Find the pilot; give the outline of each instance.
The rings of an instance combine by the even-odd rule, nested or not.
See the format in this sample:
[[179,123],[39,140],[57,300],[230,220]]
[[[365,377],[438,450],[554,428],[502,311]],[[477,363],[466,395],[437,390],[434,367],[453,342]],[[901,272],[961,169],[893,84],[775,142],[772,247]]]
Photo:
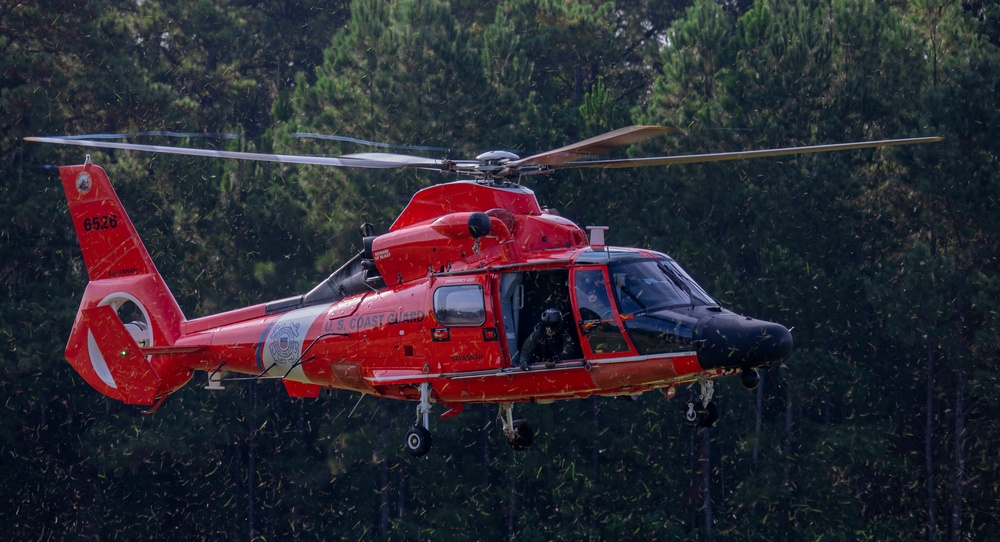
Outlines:
[[520,369],[527,371],[530,363],[544,362],[546,368],[553,368],[556,362],[566,359],[572,359],[576,351],[576,345],[571,334],[562,326],[562,314],[558,309],[549,308],[542,313],[540,322],[524,342],[520,354]]

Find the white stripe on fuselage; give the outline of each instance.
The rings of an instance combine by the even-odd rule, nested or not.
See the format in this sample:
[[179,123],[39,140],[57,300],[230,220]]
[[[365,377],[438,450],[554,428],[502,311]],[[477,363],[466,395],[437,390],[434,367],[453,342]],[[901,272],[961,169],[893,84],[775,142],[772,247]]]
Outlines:
[[286,377],[292,380],[304,382],[310,382],[302,370],[300,361],[306,336],[317,317],[327,312],[332,305],[324,304],[292,311],[280,316],[268,332],[262,345],[261,360],[268,376]]

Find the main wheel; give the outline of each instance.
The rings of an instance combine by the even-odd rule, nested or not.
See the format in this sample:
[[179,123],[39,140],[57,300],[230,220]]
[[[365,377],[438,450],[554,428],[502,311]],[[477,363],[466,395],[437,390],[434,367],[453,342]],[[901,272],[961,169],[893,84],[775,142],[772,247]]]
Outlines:
[[430,433],[427,429],[421,426],[415,426],[406,433],[405,440],[405,447],[407,452],[414,457],[420,457],[426,454],[430,449],[432,441]]
[[533,442],[533,431],[529,424],[523,419],[513,421],[512,435],[508,438],[508,442],[512,449],[520,451],[529,448]]

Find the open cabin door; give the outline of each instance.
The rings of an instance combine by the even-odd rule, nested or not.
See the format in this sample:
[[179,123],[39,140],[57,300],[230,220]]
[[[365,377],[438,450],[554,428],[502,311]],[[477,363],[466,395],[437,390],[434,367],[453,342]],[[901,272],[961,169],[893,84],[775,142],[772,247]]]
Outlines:
[[500,278],[499,297],[502,327],[508,353],[507,366],[518,365],[519,353],[525,341],[539,322],[542,314],[546,309],[555,308],[563,315],[563,326],[572,333],[579,344],[579,337],[570,298],[569,271],[565,269],[548,269],[544,270],[503,273]]
[[518,332],[518,327],[524,303],[523,273],[503,273],[499,282],[499,296],[502,331],[505,342],[504,366],[511,367],[511,359],[519,351]]

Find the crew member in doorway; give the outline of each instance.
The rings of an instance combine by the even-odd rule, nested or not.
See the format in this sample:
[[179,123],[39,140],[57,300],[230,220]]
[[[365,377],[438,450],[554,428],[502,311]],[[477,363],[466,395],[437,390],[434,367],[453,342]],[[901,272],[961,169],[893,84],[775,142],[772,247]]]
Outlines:
[[571,334],[562,326],[562,314],[558,309],[549,308],[542,313],[540,322],[524,342],[520,352],[520,369],[527,371],[531,363],[544,363],[546,368],[553,368],[557,362],[566,359],[572,359],[577,351],[575,342]]

